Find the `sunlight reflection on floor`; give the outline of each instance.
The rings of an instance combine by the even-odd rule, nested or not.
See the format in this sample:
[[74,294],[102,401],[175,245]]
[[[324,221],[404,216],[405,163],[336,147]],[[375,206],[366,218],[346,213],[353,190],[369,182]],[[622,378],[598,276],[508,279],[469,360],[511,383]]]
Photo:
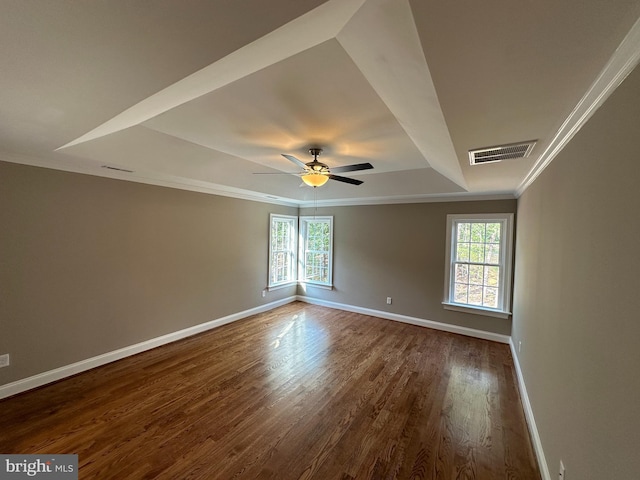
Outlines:
[[454,364],[452,368],[444,406],[443,413],[450,430],[459,443],[465,444],[470,443],[488,446],[492,443],[490,434],[492,421],[498,420],[491,418],[492,404],[495,400],[498,379],[493,371],[468,364]]
[[270,345],[274,345],[274,349],[277,349],[280,345],[281,340],[289,331],[294,326],[295,322],[295,321],[298,317],[298,315],[294,315],[293,320],[288,323],[281,333],[277,336],[275,341]]
[[322,324],[312,318],[308,318],[304,312],[291,316],[287,321],[279,324],[274,336],[269,336],[269,364],[271,369],[277,369],[280,374],[301,374],[300,365],[304,365],[311,370],[323,367],[329,354],[330,338],[328,331]]

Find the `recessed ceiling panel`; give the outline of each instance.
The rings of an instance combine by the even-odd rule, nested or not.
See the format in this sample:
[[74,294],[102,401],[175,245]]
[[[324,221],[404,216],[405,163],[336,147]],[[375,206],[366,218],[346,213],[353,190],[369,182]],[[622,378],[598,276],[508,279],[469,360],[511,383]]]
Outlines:
[[336,166],[363,161],[371,161],[377,173],[429,167],[427,163],[395,118],[373,90],[338,42],[334,39],[289,58],[147,121],[144,126],[197,144],[284,171],[291,171],[294,166],[281,157],[281,153],[293,154],[305,162],[312,161],[307,149],[312,146],[324,148],[323,160],[331,166]]

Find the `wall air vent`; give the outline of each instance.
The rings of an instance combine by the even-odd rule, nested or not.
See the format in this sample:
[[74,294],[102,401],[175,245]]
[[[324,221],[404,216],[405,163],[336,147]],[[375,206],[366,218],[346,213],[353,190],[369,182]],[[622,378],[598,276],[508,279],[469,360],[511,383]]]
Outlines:
[[503,160],[507,160],[528,157],[536,143],[536,141],[527,141],[529,142],[524,142],[499,146],[482,148],[469,151],[469,159],[471,165],[499,162]]

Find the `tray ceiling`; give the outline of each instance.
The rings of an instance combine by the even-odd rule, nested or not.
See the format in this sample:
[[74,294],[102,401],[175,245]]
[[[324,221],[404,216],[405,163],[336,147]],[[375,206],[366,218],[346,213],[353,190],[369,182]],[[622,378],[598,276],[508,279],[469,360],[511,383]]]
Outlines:
[[[515,195],[638,62],[640,1],[594,2],[528,2],[527,22],[521,21],[522,7],[509,2],[455,2],[379,0],[189,2],[155,1],[152,8],[139,3],[58,1],[54,4],[14,0],[0,4],[0,63],[3,72],[0,95],[0,160],[16,162],[253,199],[304,205],[316,197],[318,204],[352,204]],[[322,160],[331,167],[370,161],[375,169],[352,174],[365,182],[360,187],[332,182],[316,190],[302,186],[294,165],[280,155],[284,152],[310,162],[309,146],[324,148]],[[469,165],[469,150],[536,139],[536,146],[527,158],[474,166]],[[106,170],[105,165],[131,171]]]

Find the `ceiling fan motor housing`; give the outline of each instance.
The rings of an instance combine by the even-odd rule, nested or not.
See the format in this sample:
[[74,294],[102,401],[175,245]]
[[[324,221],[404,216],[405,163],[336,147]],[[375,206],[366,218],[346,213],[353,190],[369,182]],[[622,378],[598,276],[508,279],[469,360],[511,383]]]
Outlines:
[[320,154],[321,155],[323,150],[320,148],[310,148],[309,150],[310,154],[314,156],[314,160],[306,164],[313,173],[329,174],[329,167],[325,164],[318,161],[317,158]]
[[282,156],[303,169],[300,175],[305,183],[314,187],[324,185],[329,179],[354,185],[359,185],[364,183],[360,180],[333,174],[335,173],[350,172],[373,169],[373,166],[369,163],[364,163],[337,167],[332,171],[329,166],[317,160],[317,157],[324,151],[320,148],[312,147],[309,150],[310,154],[314,156],[314,160],[308,163],[304,163],[292,155],[282,153]]

